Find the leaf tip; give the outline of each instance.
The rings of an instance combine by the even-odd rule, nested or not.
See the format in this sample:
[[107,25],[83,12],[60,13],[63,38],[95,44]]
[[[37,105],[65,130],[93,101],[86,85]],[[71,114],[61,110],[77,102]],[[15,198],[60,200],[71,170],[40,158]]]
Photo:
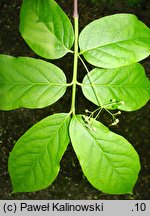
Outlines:
[[127,194],[132,195],[133,195],[133,191],[131,191]]
[[13,191],[9,194],[14,195],[16,193],[15,189],[13,189]]

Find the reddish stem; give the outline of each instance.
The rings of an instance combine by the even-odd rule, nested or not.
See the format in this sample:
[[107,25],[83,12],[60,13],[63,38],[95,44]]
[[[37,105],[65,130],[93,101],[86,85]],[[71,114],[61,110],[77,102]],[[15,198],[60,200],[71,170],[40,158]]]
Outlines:
[[74,0],[74,11],[73,16],[74,18],[78,18],[78,0]]

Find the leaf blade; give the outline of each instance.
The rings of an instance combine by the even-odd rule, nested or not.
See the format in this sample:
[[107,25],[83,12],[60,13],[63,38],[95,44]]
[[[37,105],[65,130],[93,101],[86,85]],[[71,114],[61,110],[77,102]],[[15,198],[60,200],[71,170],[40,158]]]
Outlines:
[[0,55],[0,62],[1,66],[0,71],[0,108],[3,110],[8,110],[15,109],[20,107],[31,108],[41,108],[49,105],[56,102],[60,98],[63,96],[66,90],[66,78],[62,70],[56,66],[50,63],[44,61],[26,57],[22,57],[16,58],[11,56],[5,55]]
[[8,163],[9,173],[11,177],[14,192],[28,192],[40,190],[45,188],[49,186],[54,180],[58,174],[60,166],[60,161],[69,143],[69,138],[68,129],[70,121],[70,115],[65,113],[61,113],[59,114],[55,114],[44,119],[36,124],[32,127],[18,140],[10,154]]
[[105,193],[114,194],[122,194],[131,193],[135,183],[137,179],[140,168],[140,164],[138,155],[134,149],[129,142],[122,137],[112,132],[107,128],[99,122],[92,119],[92,126],[94,129],[87,127],[86,123],[83,120],[81,114],[72,118],[70,125],[70,135],[72,144],[78,158],[83,171],[89,182],[96,188],[101,191]]
[[[117,108],[121,110],[130,111],[136,110],[140,108],[146,104],[150,97],[150,83],[147,77],[146,76],[144,69],[139,63],[133,65],[112,69],[102,69],[98,68],[94,69],[87,75],[85,77],[83,80],[83,84],[82,89],[83,93],[87,99],[98,105],[99,105],[98,101],[100,100],[104,106],[106,104],[108,109],[115,109]],[[111,100],[119,101],[119,102],[123,101],[123,103],[118,106],[111,105]],[[94,91],[94,90],[98,93],[95,96]],[[93,85],[94,89],[92,88]]]
[[39,55],[45,58],[52,59],[56,59],[60,58],[70,51],[74,41],[74,34],[72,25],[66,14],[62,10],[57,3],[53,0],[38,1],[33,0],[29,1],[28,0],[24,0],[21,9],[20,31],[24,39],[33,51]]
[[98,67],[107,68],[113,68],[127,65],[135,63],[149,56],[150,54],[150,30],[145,24],[138,20],[136,16],[131,14],[114,14],[116,15],[107,16],[94,21],[85,27],[82,31],[79,37],[79,44],[81,52],[87,61],[93,65]]

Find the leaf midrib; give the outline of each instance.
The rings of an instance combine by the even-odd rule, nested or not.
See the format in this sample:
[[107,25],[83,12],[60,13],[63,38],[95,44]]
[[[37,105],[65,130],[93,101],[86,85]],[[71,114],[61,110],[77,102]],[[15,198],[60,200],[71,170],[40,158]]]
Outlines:
[[139,89],[144,88],[144,90],[146,86],[148,89],[148,85],[139,85],[142,83],[138,84],[134,84],[132,83],[129,85],[128,83],[127,85],[123,84],[124,85],[120,84],[95,84],[91,83],[93,84],[83,83],[83,87],[86,87],[84,86],[89,87],[91,86],[96,87],[107,87],[111,88],[112,87],[116,87],[121,88],[119,87],[125,88],[129,88],[127,87],[134,88],[141,88]]
[[[36,159],[30,167],[29,165],[29,168],[25,173],[21,179],[20,178],[19,183],[22,179],[23,177],[24,179],[24,175],[25,177],[27,172],[28,174],[29,170],[33,170],[33,168],[37,162],[38,160],[39,162],[39,157],[46,151],[48,146],[53,138],[63,125],[67,119],[67,117],[68,119],[70,115],[68,114],[61,124],[60,125],[57,131],[53,133],[53,135],[51,137],[50,141],[44,146],[43,151],[42,151],[38,154],[37,152],[37,158]],[[57,150],[57,154],[58,156],[58,152]],[[49,152],[48,153],[49,155]]]
[[77,118],[76,118],[80,125],[83,127],[87,134],[91,136],[94,141],[99,147],[100,148],[102,153],[103,153],[103,157],[104,155],[111,166],[112,168],[117,174],[122,181],[125,182],[124,180],[120,175],[120,174],[112,164],[110,160],[108,158],[106,154],[107,154],[107,152],[105,153],[97,141],[97,139],[96,141],[92,134],[88,132],[88,131]]
[[40,86],[39,85],[51,86],[55,85],[53,86],[65,86],[68,84],[64,83],[56,83],[44,82],[46,83],[42,82],[39,83],[35,82],[36,83],[32,82],[33,83],[28,82],[20,83],[22,82],[18,83],[20,82],[13,83],[15,82],[0,82],[1,86],[3,83],[3,85],[7,84],[5,85],[10,85],[14,86],[19,85],[28,85],[32,86],[36,85]]
[[[67,50],[68,50],[68,52],[72,51],[68,48],[66,46],[63,42],[59,40],[59,39],[55,34],[51,32],[49,28],[47,27],[46,22],[45,23],[42,19],[42,21],[39,21],[44,24],[47,29],[50,33],[51,34],[55,37],[60,44]],[[39,20],[40,20],[38,14],[34,11],[32,10],[35,15],[38,19]],[[36,22],[35,23],[36,25]]]
[[117,44],[115,43],[120,43],[132,40],[134,40],[139,39],[137,40],[141,39],[150,38],[150,37],[140,37],[138,38],[131,38],[123,40],[119,40],[115,42],[107,43],[103,45],[98,46],[90,48],[86,50],[81,50],[79,54],[80,55],[81,55],[89,51],[100,48],[110,45]]

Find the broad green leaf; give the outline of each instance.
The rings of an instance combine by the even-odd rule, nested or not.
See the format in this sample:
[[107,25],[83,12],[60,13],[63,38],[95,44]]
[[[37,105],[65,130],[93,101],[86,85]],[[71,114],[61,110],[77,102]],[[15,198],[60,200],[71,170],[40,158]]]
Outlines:
[[[113,69],[100,69],[98,68],[94,69],[89,73],[85,77],[83,81],[82,91],[86,98],[99,106],[101,101],[102,105],[109,109],[114,109],[119,108],[120,110],[131,111],[136,110],[140,108],[146,104],[150,97],[150,83],[146,75],[143,67],[138,63],[128,66],[121,67]],[[111,102],[116,101],[118,102]]]
[[99,190],[105,193],[114,194],[124,194],[131,193],[137,179],[140,168],[140,164],[138,154],[132,146],[127,140],[120,136],[112,132],[101,123],[93,119],[91,119],[89,124],[83,120],[83,116],[79,115],[73,117],[70,124],[70,133],[72,144],[78,158],[84,174],[92,185]]
[[71,46],[72,47],[74,40],[74,34],[72,25],[70,21],[66,15],[59,6],[54,0],[24,0],[21,8],[20,23],[20,31],[24,39],[33,51],[39,55],[45,58],[51,59],[55,59],[59,58],[63,56],[70,51]]
[[21,107],[30,108],[41,108],[49,105],[55,102],[62,97],[66,90],[66,78],[62,70],[54,65],[50,63],[46,62],[42,60],[32,59],[34,58],[21,57],[17,58],[5,55],[0,55],[0,66],[1,64],[0,71],[0,109],[5,110],[9,110]]
[[135,63],[145,58],[150,55],[150,30],[145,24],[138,20],[136,16],[131,14],[114,14],[116,15],[107,16],[94,21],[85,27],[81,33],[79,39],[79,43],[81,52],[87,61],[93,65],[104,68],[113,68],[127,65]]
[[45,188],[49,186],[54,180],[57,176],[59,171],[60,165],[60,161],[66,149],[69,142],[69,135],[68,135],[70,119],[70,114],[60,113],[47,117],[35,125],[31,128],[18,140],[10,154],[9,161],[8,165],[13,187],[13,192],[30,192],[40,190]]

